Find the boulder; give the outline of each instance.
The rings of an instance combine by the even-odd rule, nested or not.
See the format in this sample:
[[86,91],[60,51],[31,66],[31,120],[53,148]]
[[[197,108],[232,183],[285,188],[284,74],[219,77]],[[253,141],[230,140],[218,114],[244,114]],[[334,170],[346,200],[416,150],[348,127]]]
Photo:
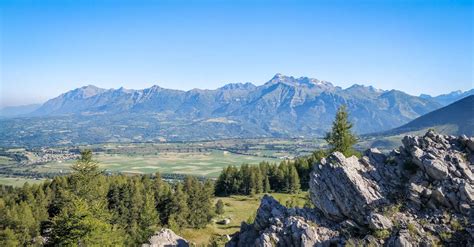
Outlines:
[[448,173],[448,168],[445,163],[442,162],[436,159],[424,159],[423,161],[423,165],[424,169],[429,176],[436,180],[440,180],[444,179],[448,176],[449,172]]
[[177,235],[171,230],[169,229],[164,228],[157,232],[149,238],[149,243],[141,245],[143,246],[141,247],[188,247],[189,245],[188,241]]
[[372,230],[378,230],[391,229],[393,226],[391,220],[384,216],[380,214],[376,213],[372,213],[368,218],[369,226]]
[[398,234],[398,235],[390,239],[388,243],[388,246],[395,247],[410,247],[415,246],[411,243],[415,241],[413,240],[412,240],[410,235],[408,231],[406,230],[401,230]]

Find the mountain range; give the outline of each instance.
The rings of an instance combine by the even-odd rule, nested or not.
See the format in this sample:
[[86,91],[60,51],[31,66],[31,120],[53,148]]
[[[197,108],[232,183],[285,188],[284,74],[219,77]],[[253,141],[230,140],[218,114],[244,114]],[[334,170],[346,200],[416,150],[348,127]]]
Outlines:
[[[117,141],[154,141],[158,139],[177,140],[195,140],[227,138],[272,137],[316,137],[324,135],[330,127],[339,106],[346,105],[350,113],[350,119],[354,124],[355,131],[360,134],[389,130],[403,125],[414,119],[451,103],[467,95],[473,94],[474,90],[459,92],[433,97],[427,95],[413,96],[398,90],[381,90],[373,87],[356,84],[344,89],[329,82],[305,77],[295,77],[276,74],[272,79],[260,86],[249,83],[231,83],[214,90],[195,89],[187,91],[168,89],[156,86],[140,90],[124,89],[105,89],[90,85],[72,90],[48,101],[34,111],[19,118],[12,118],[1,120],[6,128],[0,131],[0,137],[6,139],[0,145],[18,145],[27,142],[31,143],[40,138],[45,138],[57,144]],[[29,134],[23,130],[33,128],[37,126],[37,133]]]

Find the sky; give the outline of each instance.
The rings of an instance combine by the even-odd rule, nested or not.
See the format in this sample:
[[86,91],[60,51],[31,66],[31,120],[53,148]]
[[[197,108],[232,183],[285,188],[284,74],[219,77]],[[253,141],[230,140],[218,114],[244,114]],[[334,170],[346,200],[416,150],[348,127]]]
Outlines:
[[194,88],[214,89],[231,82],[252,82],[257,85],[265,83],[277,73],[294,76],[306,76],[328,81],[343,88],[355,83],[369,85],[382,89],[398,89],[414,95],[425,93],[433,95],[473,88],[474,58],[473,43],[473,1],[442,0],[421,1],[415,0],[346,1],[254,0],[153,1],[137,0],[133,1],[35,0],[0,0],[0,107],[43,102],[69,90],[91,84],[105,88],[126,88],[139,89],[157,85],[167,88],[187,90]]

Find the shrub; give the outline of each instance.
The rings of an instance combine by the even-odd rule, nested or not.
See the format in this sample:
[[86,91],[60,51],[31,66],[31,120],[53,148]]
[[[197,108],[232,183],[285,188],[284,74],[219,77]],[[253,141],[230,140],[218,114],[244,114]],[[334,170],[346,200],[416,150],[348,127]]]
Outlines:
[[453,230],[458,231],[462,231],[463,229],[463,228],[460,222],[458,222],[460,221],[456,219],[452,219],[450,222],[450,225]]
[[224,213],[225,212],[224,208],[224,204],[222,200],[220,199],[219,199],[216,204],[215,206],[215,210],[216,214],[220,215]]
[[383,209],[383,215],[390,218],[391,217],[397,213],[400,212],[402,205],[403,204],[399,203],[397,204],[393,204],[395,205],[388,206]]
[[385,239],[389,237],[390,235],[390,231],[389,231],[385,229],[381,230],[375,230],[373,233],[374,237],[378,238],[379,239]]
[[407,228],[411,236],[416,236],[417,234],[417,230],[415,224],[411,223],[410,222],[407,226]]
[[442,240],[445,241],[449,240],[452,236],[453,235],[449,232],[445,231],[443,233],[442,231],[439,235]]

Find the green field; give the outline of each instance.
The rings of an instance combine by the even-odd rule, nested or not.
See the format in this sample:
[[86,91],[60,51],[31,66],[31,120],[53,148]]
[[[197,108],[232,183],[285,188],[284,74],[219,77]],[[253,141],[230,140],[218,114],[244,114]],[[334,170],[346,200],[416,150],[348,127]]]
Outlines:
[[43,182],[44,181],[46,180],[42,179],[31,179],[16,177],[6,177],[0,176],[0,184],[5,185],[9,185],[17,187],[21,187],[27,182],[30,184],[34,184]]
[[[184,153],[170,152],[155,154],[119,154],[97,153],[94,158],[99,162],[101,168],[107,171],[129,173],[135,174],[152,173],[159,171],[161,173],[174,173],[196,175],[201,176],[216,177],[222,171],[223,167],[231,165],[240,165],[244,163],[251,164],[257,164],[262,161],[276,162],[278,159],[246,155],[236,154],[225,151],[214,150],[209,152],[190,152]],[[65,162],[51,162],[44,165],[36,166],[32,171],[41,172],[66,172],[70,170],[70,166],[75,161],[69,161]]]

